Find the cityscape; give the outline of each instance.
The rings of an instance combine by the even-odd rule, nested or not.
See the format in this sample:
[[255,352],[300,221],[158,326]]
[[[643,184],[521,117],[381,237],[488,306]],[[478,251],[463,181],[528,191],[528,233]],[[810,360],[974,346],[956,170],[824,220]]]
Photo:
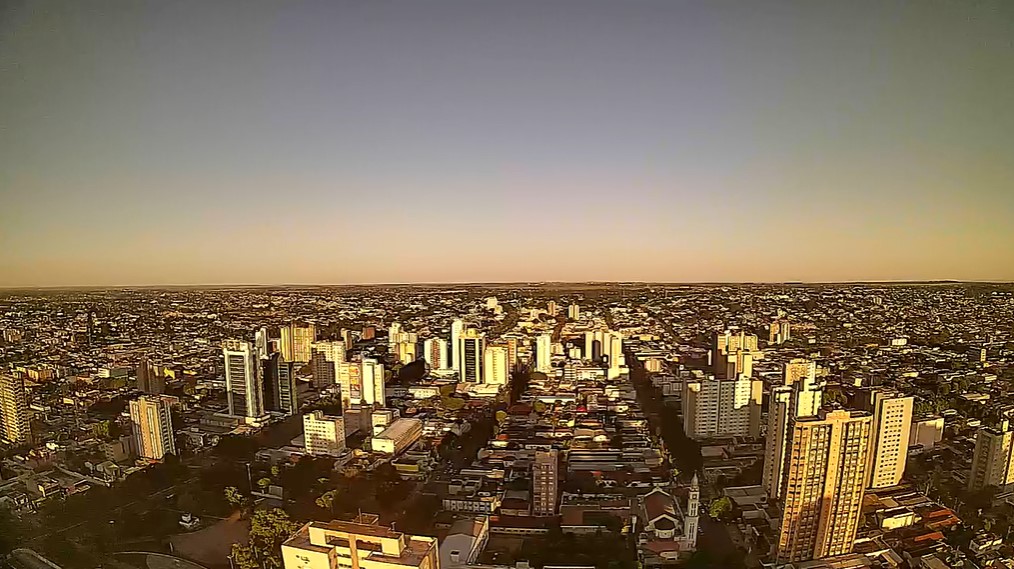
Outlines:
[[1014,569],[1014,0],[199,0],[0,0],[0,569]]

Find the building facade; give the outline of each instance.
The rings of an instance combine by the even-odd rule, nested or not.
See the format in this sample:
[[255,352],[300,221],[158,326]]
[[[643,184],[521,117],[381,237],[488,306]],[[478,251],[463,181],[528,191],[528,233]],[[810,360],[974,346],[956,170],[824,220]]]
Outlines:
[[558,497],[559,459],[558,451],[553,449],[546,451],[536,451],[532,465],[532,477],[533,495],[532,506],[534,516],[552,516],[556,514]]
[[11,374],[0,374],[0,441],[15,445],[31,442],[29,418],[28,413],[28,400],[25,381],[22,377]]
[[223,353],[225,369],[225,380],[229,415],[242,418],[246,420],[258,419],[264,416],[263,388],[262,378],[253,346],[250,342],[239,340],[224,340],[223,345]]
[[339,456],[346,448],[346,430],[343,416],[326,415],[320,410],[303,415],[304,448],[307,454],[318,456]]
[[436,538],[404,534],[378,524],[378,516],[361,513],[354,521],[309,522],[281,545],[284,569],[439,569],[438,547]]
[[162,460],[166,454],[176,455],[175,435],[171,419],[171,401],[168,397],[154,396],[142,396],[137,399],[130,401],[129,406],[133,437],[137,456],[151,460]]
[[685,432],[690,438],[701,438],[731,436],[760,437],[760,410],[763,382],[743,377],[731,380],[709,377],[701,379],[690,379],[683,381],[682,406]]

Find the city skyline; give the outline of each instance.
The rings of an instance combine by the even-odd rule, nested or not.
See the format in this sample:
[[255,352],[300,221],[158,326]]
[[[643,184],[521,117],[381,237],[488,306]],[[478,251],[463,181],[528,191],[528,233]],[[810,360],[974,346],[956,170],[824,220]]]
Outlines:
[[3,8],[0,24],[0,287],[594,281],[691,282],[1014,281],[1014,139],[1014,116],[1006,99],[1014,87],[1014,5],[1008,2],[838,3],[540,2],[441,2],[304,3],[283,11],[237,2],[115,5],[35,2]]

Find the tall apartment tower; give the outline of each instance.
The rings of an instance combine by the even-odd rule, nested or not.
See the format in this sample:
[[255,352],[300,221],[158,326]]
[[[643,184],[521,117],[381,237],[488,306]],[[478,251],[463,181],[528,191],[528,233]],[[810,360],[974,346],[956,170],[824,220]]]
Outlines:
[[568,318],[571,320],[579,320],[580,316],[580,307],[577,303],[569,305],[568,310]]
[[550,316],[556,316],[558,312],[558,306],[556,302],[552,300],[547,302],[547,311]]
[[968,490],[973,491],[989,486],[1003,486],[1014,483],[1014,433],[1008,419],[1004,419],[998,427],[981,427],[977,432],[970,476],[968,480]]
[[485,337],[475,329],[468,329],[458,338],[459,348],[459,381],[467,383],[479,383],[482,379],[482,373],[483,357],[485,345]]
[[309,363],[311,356],[311,346],[316,338],[316,330],[314,324],[301,325],[295,324],[289,324],[280,328],[280,350],[285,361]]
[[130,401],[129,407],[134,443],[138,457],[154,460],[162,460],[166,454],[176,454],[175,437],[171,419],[171,408],[170,399],[162,396],[146,396]]
[[28,411],[28,399],[24,379],[19,376],[4,374],[0,374],[0,440],[9,444],[18,445],[30,442],[30,431]]
[[558,451],[553,449],[548,451],[536,451],[532,468],[533,498],[533,514],[537,516],[555,516],[557,504],[558,474]]
[[785,469],[785,458],[793,421],[800,418],[816,416],[821,409],[824,383],[817,380],[815,362],[803,359],[794,359],[783,366],[783,384],[773,388],[770,394],[767,427],[765,438],[765,454],[762,481],[770,499],[780,499],[782,495]]
[[740,331],[736,333],[727,330],[722,333],[716,334],[712,351],[710,355],[716,376],[722,378],[735,378],[741,375],[752,377],[752,368],[754,359],[761,359],[762,355],[758,348],[758,340],[757,336]]
[[549,334],[541,334],[536,341],[536,371],[544,373],[552,373],[552,336]]
[[451,361],[452,369],[460,373],[461,365],[461,349],[459,340],[465,330],[465,323],[462,319],[457,319],[452,322],[450,330]]
[[868,411],[873,415],[873,432],[869,462],[867,488],[878,489],[900,484],[905,470],[911,429],[914,398],[884,389],[874,388],[861,391],[858,398],[861,409]]
[[319,391],[337,383],[340,365],[346,361],[346,344],[341,341],[322,341],[311,343],[311,357],[310,362],[314,385]]
[[137,389],[146,394],[158,395],[165,392],[165,378],[159,367],[154,365],[144,356],[136,368],[136,379]]
[[518,342],[518,338],[510,337],[505,340],[507,349],[508,367],[508,374],[513,374],[516,370],[517,364]]
[[490,345],[485,348],[484,356],[483,375],[483,383],[490,384],[503,385],[507,383],[508,375],[508,364],[507,347],[500,345]]
[[447,351],[447,341],[441,338],[429,338],[424,343],[423,356],[431,370],[444,370],[449,369]]
[[691,438],[702,438],[732,436],[760,437],[760,410],[763,386],[761,381],[742,377],[735,379],[719,379],[711,377],[700,379],[689,379],[684,381],[682,395],[682,407],[685,433]]
[[303,415],[304,448],[307,454],[318,456],[339,456],[346,448],[346,433],[344,417],[324,415],[323,411],[319,410]]
[[247,420],[258,419],[264,416],[263,388],[262,378],[253,345],[249,342],[240,340],[224,340],[223,345],[223,354],[225,366],[225,376],[229,415],[243,418]]
[[865,413],[837,410],[823,413],[817,417],[804,418],[794,421],[788,450],[782,518],[777,553],[778,563],[793,563],[851,553],[860,520],[872,430],[872,417]]
[[361,363],[362,397],[362,403],[375,404],[386,408],[386,383],[385,368],[383,364],[374,359],[364,358]]

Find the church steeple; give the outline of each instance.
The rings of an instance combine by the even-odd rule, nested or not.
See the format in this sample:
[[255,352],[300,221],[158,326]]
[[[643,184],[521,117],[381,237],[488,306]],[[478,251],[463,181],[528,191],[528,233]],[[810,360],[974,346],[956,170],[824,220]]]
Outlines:
[[687,512],[684,525],[685,529],[684,539],[689,550],[695,549],[698,534],[700,498],[698,475],[695,473],[692,479],[688,495]]

